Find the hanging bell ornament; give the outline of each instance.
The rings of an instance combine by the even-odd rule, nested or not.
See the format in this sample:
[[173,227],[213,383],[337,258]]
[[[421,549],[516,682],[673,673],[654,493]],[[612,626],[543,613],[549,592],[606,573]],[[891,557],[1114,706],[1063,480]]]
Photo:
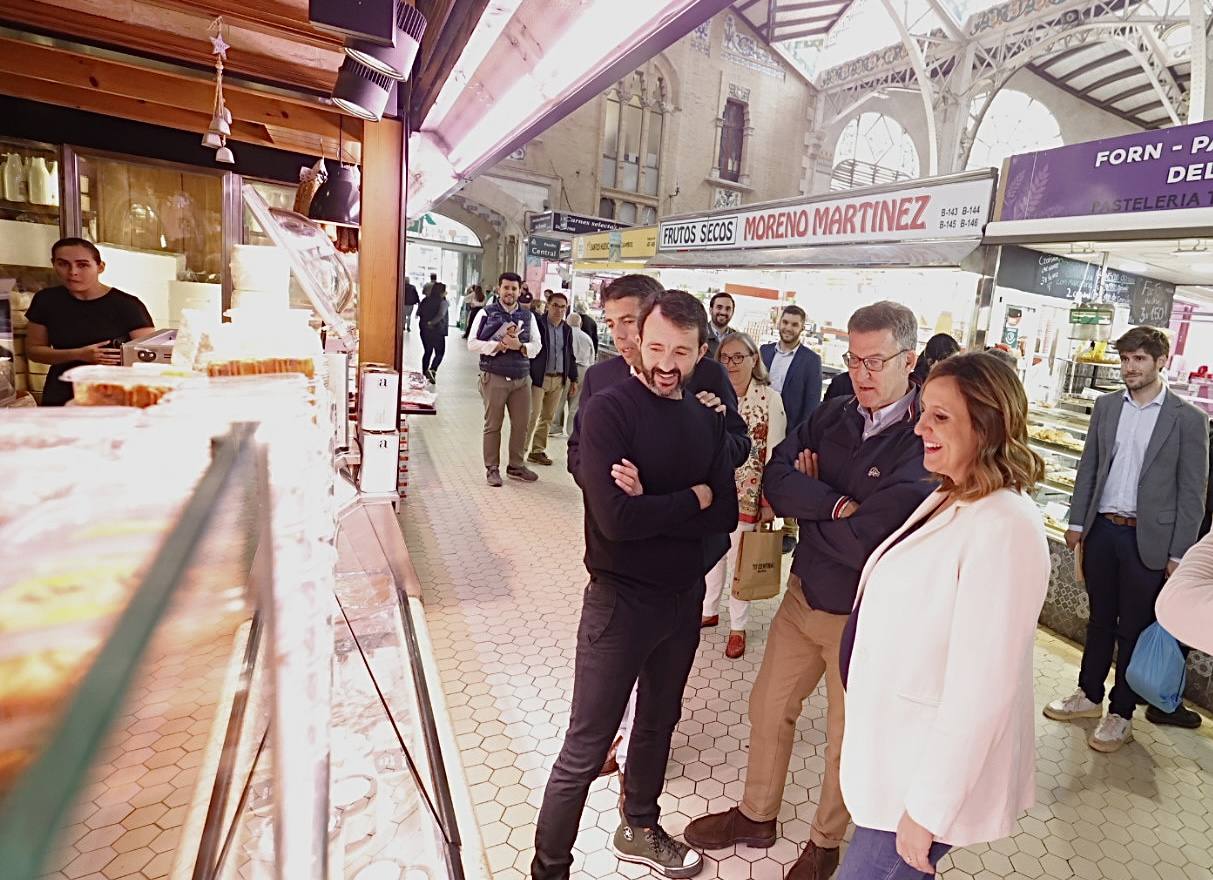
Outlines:
[[217,162],[228,164],[234,164],[234,155],[230,148],[223,146],[217,150],[215,158]]
[[207,148],[214,150],[218,149],[224,145],[224,140],[222,136],[214,132],[207,131],[202,140],[202,145]]
[[231,129],[228,123],[223,117],[220,111],[215,113],[210,122],[209,132],[214,133],[223,137],[228,137],[231,133]]
[[225,122],[230,126],[233,122],[233,118],[232,114],[228,108],[225,105],[221,107],[221,114]]

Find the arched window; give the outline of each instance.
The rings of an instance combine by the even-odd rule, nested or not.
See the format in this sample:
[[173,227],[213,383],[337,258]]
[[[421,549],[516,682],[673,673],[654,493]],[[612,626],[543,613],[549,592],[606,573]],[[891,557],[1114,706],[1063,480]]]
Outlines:
[[740,180],[746,118],[746,105],[740,101],[730,98],[726,102],[722,120],[720,151],[720,166],[719,171],[721,179],[736,182]]
[[650,62],[622,80],[605,95],[606,100],[599,181],[599,210],[601,216],[614,218],[625,223],[641,222],[639,218],[657,216],[667,113],[672,103],[666,78],[654,62]]
[[1057,119],[1049,109],[1036,99],[1022,92],[1004,88],[994,96],[977,131],[966,166],[970,169],[1001,167],[1003,160],[1012,155],[1046,149],[1062,145],[1063,141]]
[[835,151],[831,190],[839,190],[917,178],[920,172],[919,155],[911,137],[897,121],[883,114],[870,112],[862,114],[849,122],[841,133]]

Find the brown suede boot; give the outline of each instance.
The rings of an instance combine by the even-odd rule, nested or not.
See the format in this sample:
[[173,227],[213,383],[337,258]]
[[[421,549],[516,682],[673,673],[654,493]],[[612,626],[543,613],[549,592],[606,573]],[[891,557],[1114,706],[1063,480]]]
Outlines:
[[777,835],[776,820],[756,822],[745,816],[738,807],[734,807],[726,812],[704,816],[694,820],[685,829],[684,836],[687,842],[698,849],[716,850],[730,847],[740,843],[759,848],[769,848],[775,843]]
[[798,859],[789,870],[784,880],[828,880],[834,873],[839,865],[840,857],[840,848],[823,848],[810,841]]

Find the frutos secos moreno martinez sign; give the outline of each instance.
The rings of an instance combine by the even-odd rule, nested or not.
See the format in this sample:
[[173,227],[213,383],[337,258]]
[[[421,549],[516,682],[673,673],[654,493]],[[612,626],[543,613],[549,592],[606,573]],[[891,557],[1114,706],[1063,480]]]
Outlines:
[[899,190],[837,198],[807,199],[802,203],[785,203],[747,210],[666,221],[660,224],[659,251],[735,248],[740,249],[890,241],[978,237],[990,215],[994,181],[991,177],[930,184]]

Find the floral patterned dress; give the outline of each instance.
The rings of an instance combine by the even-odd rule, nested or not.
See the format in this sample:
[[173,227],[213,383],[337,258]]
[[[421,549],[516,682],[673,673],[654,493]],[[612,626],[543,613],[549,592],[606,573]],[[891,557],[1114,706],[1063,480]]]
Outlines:
[[758,523],[762,499],[762,483],[765,467],[775,448],[785,439],[787,417],[781,397],[772,386],[752,381],[745,395],[739,398],[739,412],[747,424],[752,444],[749,458],[735,473],[741,523]]

